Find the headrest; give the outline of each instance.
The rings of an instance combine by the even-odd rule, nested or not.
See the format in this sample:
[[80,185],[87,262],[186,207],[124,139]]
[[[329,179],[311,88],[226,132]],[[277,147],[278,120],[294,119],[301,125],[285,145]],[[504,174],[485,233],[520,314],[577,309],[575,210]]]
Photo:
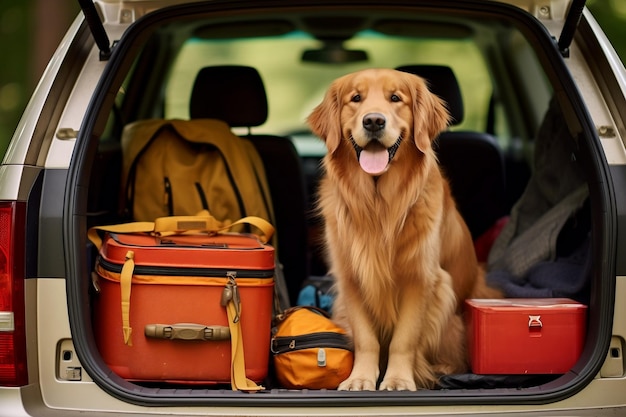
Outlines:
[[244,66],[212,66],[203,68],[196,77],[191,96],[189,110],[191,119],[204,118],[210,118],[222,120],[232,127],[252,127],[261,125],[266,121],[268,113],[267,99],[262,79],[256,69]]
[[459,85],[455,75],[450,67],[438,65],[404,65],[395,69],[414,74],[419,76],[427,80],[431,92],[437,95],[447,103],[449,112],[452,118],[451,125],[458,125],[463,121],[464,113],[463,101]]

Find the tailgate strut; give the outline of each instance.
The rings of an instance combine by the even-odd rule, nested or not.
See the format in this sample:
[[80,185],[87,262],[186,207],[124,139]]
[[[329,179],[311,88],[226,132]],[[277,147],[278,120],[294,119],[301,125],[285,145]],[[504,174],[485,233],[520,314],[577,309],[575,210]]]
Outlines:
[[586,0],[573,0],[570,5],[562,31],[558,41],[558,46],[562,56],[565,57],[569,57],[569,48],[573,39],[574,35],[579,23],[585,6]]
[[105,61],[109,59],[111,54],[111,49],[109,40],[99,15],[93,2],[93,0],[77,0],[80,6],[90,29],[93,37],[100,51],[100,60]]

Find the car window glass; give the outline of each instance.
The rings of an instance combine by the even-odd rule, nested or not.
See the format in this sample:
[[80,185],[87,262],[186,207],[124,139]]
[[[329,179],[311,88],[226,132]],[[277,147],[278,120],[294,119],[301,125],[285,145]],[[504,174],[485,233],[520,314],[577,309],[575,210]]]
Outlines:
[[254,66],[261,74],[267,90],[269,109],[268,121],[255,131],[261,133],[272,133],[289,134],[305,129],[305,118],[320,101],[329,84],[336,78],[349,72],[368,67],[393,67],[409,64],[444,64],[452,67],[458,77],[465,103],[465,119],[458,129],[484,130],[492,90],[490,78],[483,59],[475,44],[467,40],[421,40],[383,36],[366,30],[345,44],[348,48],[366,50],[369,61],[346,64],[326,64],[302,62],[301,57],[304,50],[319,46],[317,41],[302,34],[292,34],[287,36],[255,39],[213,40],[190,39],[183,45],[175,61],[167,84],[165,100],[165,118],[189,118],[188,104],[195,75],[202,67],[212,65],[233,64]]

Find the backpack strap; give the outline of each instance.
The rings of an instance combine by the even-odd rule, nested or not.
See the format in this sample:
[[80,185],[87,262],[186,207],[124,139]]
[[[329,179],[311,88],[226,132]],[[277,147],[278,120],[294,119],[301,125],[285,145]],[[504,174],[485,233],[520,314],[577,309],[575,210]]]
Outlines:
[[[261,190],[261,196],[267,212],[269,216],[269,220],[276,224],[275,216],[272,203],[271,195],[263,162],[254,145],[248,140],[240,138],[242,145],[246,152],[249,158],[255,175],[255,179],[257,183],[257,187]],[[277,247],[276,242],[274,242],[274,246]]]

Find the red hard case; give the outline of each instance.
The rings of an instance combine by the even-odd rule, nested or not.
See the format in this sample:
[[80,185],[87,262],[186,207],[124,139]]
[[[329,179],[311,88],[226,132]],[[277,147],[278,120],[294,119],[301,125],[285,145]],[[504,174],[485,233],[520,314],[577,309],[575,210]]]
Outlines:
[[508,299],[494,300],[480,299],[466,300],[466,316],[469,353],[472,372],[478,374],[561,374],[569,371],[578,359],[582,351],[586,332],[586,306],[570,299],[562,298],[552,299]]
[[[96,267],[99,291],[94,300],[94,331],[101,356],[113,372],[126,379],[137,381],[165,381],[175,383],[198,384],[230,383],[231,367],[230,340],[213,341],[154,339],[143,334],[147,325],[191,323],[209,326],[229,326],[226,311],[221,304],[222,292],[228,280],[227,274],[234,271],[242,305],[240,318],[247,378],[259,383],[267,376],[273,302],[274,248],[261,243],[253,236],[241,234],[195,235],[160,238],[148,235],[106,234]],[[135,266],[132,280],[130,302],[131,345],[125,344],[123,335],[119,275],[129,250],[133,251]]]

